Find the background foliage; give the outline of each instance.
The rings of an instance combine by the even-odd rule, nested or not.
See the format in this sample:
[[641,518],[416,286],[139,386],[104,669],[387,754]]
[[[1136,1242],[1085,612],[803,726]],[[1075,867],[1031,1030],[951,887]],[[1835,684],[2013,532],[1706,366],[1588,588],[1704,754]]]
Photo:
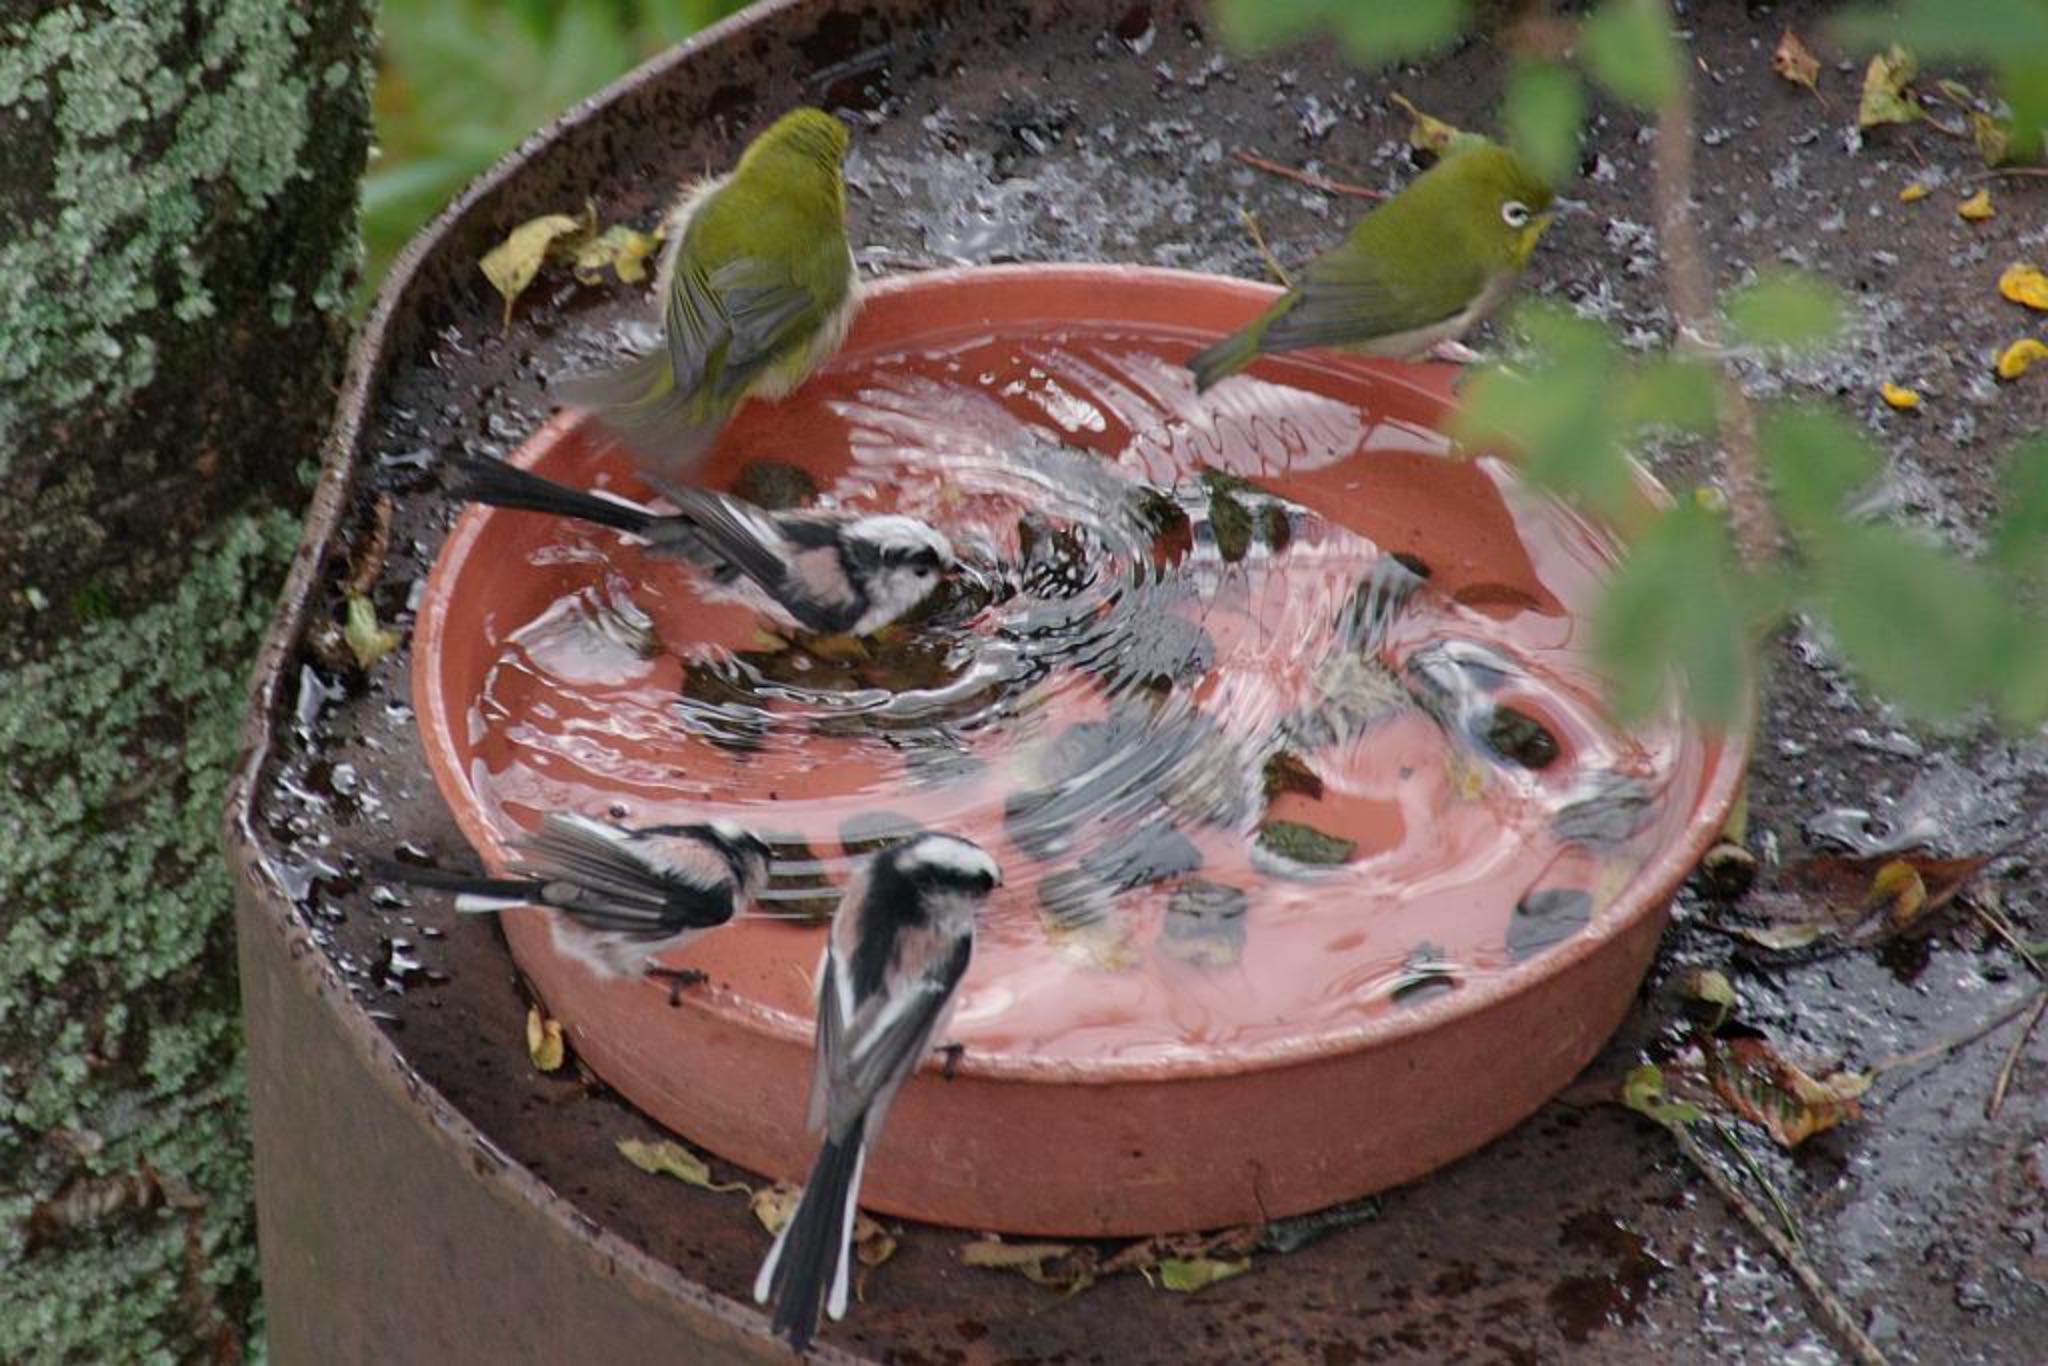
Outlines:
[[648,57],[743,7],[748,0],[384,0],[375,102],[376,148],[363,191],[363,231],[369,259],[365,290],[373,289],[397,252],[415,231],[468,182],[549,119]]
[[[2048,607],[2041,590],[2048,549],[2048,439],[2034,438],[2006,456],[2006,501],[1985,554],[1966,559],[1928,532],[1863,512],[1886,463],[1861,426],[1831,407],[1752,403],[1740,384],[1743,367],[1780,353],[1827,348],[1851,313],[1833,286],[1813,275],[1768,267],[1718,298],[1684,222],[1704,195],[1690,181],[1691,79],[1668,0],[1603,0],[1578,19],[1549,19],[1530,33],[1497,35],[1523,53],[1501,96],[1504,137],[1568,191],[1589,85],[1656,124],[1660,229],[1677,336],[1663,353],[1631,362],[1610,328],[1553,304],[1527,303],[1509,315],[1509,362],[1486,367],[1470,383],[1458,418],[1465,438],[1485,446],[1518,448],[1534,480],[1620,520],[1633,544],[1595,626],[1624,711],[1651,706],[1671,673],[1685,678],[1690,705],[1713,721],[1738,715],[1762,637],[1795,615],[1818,627],[1877,693],[1926,720],[1989,714],[2019,730],[2048,721]],[[2037,159],[2048,114],[2048,4],[2041,0],[1906,0],[1895,7],[1847,6],[1828,25],[1837,39],[1874,56],[1857,120],[1864,129],[1930,118],[1930,103],[1964,112],[1988,166]],[[1464,0],[1216,0],[1228,36],[1254,50],[1331,34],[1366,66],[1424,57],[1457,41],[1475,10]],[[1628,455],[1655,434],[1677,430],[1715,442],[1717,480],[1661,515],[1627,514]],[[1917,57],[1946,66],[1923,77]]]

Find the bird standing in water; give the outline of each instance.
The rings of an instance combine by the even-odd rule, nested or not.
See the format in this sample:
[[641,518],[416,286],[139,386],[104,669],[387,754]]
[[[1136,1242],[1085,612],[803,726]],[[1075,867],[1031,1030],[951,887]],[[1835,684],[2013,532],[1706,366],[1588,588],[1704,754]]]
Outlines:
[[841,167],[849,137],[841,121],[815,108],[797,108],[779,119],[750,143],[732,172],[688,188],[667,217],[669,240],[656,285],[663,309],[665,345],[613,372],[565,379],[556,390],[567,403],[592,411],[649,472],[675,481],[697,466],[724,424],[748,397],[778,398],[794,390],[842,341],[858,304],[858,281],[844,225],[845,199]]
[[628,977],[647,970],[648,957],[684,944],[750,910],[767,881],[772,852],[758,837],[729,821],[633,828],[597,821],[573,812],[545,814],[538,828],[513,842],[521,858],[500,878],[418,867],[382,859],[374,860],[377,875],[455,894],[457,912],[491,913],[531,906],[553,910],[554,945],[602,978]]
[[1552,191],[1507,149],[1477,138],[1455,149],[1399,193],[1363,217],[1341,243],[1308,265],[1292,288],[1249,325],[1188,359],[1200,392],[1251,364],[1259,355],[1326,346],[1403,360],[1455,341],[1505,301],[1549,222]]

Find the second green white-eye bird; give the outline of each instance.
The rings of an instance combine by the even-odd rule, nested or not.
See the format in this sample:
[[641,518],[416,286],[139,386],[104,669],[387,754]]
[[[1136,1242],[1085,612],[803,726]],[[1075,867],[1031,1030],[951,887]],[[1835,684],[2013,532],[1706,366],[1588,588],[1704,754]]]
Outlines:
[[793,390],[840,345],[858,303],[858,282],[844,224],[844,186],[840,169],[849,138],[842,122],[815,108],[798,108],[784,115],[750,143],[732,172],[688,188],[668,216],[669,240],[657,281],[666,344],[615,372],[567,379],[557,390],[568,403],[593,411],[648,469],[669,479],[681,478],[700,460],[723,425],[748,397],[778,398]]
[[1248,366],[1258,355],[1314,347],[1347,349],[1390,358],[1410,358],[1460,337],[1504,301],[1550,220],[1551,189],[1505,148],[1477,139],[1450,154],[1356,224],[1343,242],[1307,265],[1291,289],[1245,328],[1189,358],[1199,391]]

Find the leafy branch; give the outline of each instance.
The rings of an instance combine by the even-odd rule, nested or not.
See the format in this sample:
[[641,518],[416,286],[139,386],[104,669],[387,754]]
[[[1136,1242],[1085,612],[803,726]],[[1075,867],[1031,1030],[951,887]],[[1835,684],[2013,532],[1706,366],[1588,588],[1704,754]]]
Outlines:
[[[1519,62],[1501,105],[1510,141],[1531,165],[1561,181],[1574,166],[1586,101],[1579,68],[1606,94],[1653,117],[1656,125],[1653,194],[1675,341],[1663,354],[1630,361],[1608,328],[1553,305],[1524,304],[1509,319],[1519,341],[1513,364],[1485,367],[1465,389],[1457,423],[1468,448],[1514,450],[1531,482],[1592,508],[1629,536],[1630,548],[1595,616],[1595,636],[1625,715],[1654,707],[1676,674],[1689,704],[1705,721],[1728,724],[1743,714],[1762,638],[1796,613],[1817,623],[1866,684],[1923,719],[1955,718],[1985,708],[2016,729],[2048,720],[2048,440],[2030,440],[2008,458],[2004,513],[1981,560],[1967,561],[1928,535],[1859,514],[1859,497],[1885,466],[1866,434],[1842,414],[1820,406],[1750,400],[1733,364],[1829,346],[1849,312],[1835,289],[1814,275],[1771,269],[1717,298],[1698,232],[1692,160],[1696,141],[1689,64],[1665,0],[1606,0],[1575,26],[1554,20],[1541,58]],[[2048,13],[2029,0],[1984,0],[1963,23],[1942,0],[1911,0],[1893,14],[1850,14],[1835,26],[1844,39],[1875,47],[1905,41],[1936,55],[1989,65],[2007,102],[1995,115],[2002,156],[2037,151],[2048,112]],[[1423,56],[1453,41],[1466,21],[1462,0],[1351,4],[1330,0],[1220,0],[1226,36],[1266,45],[1333,28],[1356,60],[1375,62]],[[1721,488],[1648,509],[1637,494],[1630,454],[1660,432],[1715,441]],[[1916,68],[1894,48],[1872,66],[1900,109],[1920,109],[1899,93]],[[1938,86],[1951,103],[1971,92],[1948,80]],[[1378,28],[1389,9],[1401,10],[1398,27]]]

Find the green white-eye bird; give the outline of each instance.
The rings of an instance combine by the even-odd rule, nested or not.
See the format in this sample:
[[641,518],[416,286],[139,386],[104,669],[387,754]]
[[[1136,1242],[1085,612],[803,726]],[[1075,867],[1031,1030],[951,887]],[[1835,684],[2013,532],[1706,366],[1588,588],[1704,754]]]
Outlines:
[[1550,220],[1551,189],[1506,149],[1475,137],[1465,148],[1455,150],[1357,223],[1341,243],[1309,264],[1287,292],[1249,325],[1189,359],[1199,391],[1248,366],[1260,354],[1327,346],[1391,358],[1410,358],[1458,339],[1505,300]]
[[795,389],[841,342],[858,304],[858,282],[844,224],[845,200],[841,164],[849,143],[845,125],[822,110],[792,109],[752,141],[731,173],[697,183],[685,191],[667,217],[668,242],[657,281],[667,344],[614,372],[568,379],[557,390],[568,403],[593,411],[650,472],[674,481],[687,475],[737,408],[749,397],[778,398]]

